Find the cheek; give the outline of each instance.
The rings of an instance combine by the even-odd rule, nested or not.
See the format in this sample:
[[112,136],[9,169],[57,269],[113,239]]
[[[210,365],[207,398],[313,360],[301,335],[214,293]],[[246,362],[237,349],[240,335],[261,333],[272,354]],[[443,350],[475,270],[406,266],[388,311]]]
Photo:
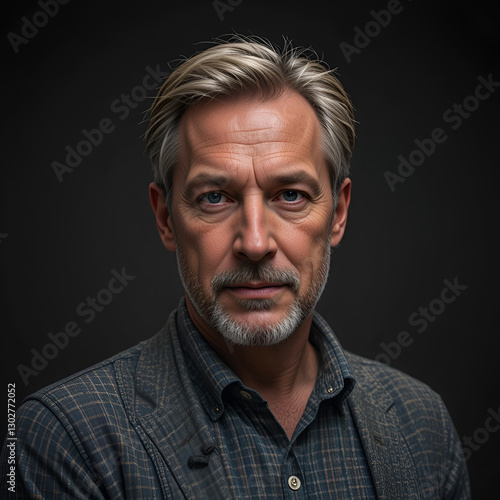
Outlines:
[[324,223],[326,218],[322,217],[317,223],[310,221],[296,225],[292,224],[285,228],[282,233],[280,248],[298,268],[309,269],[316,266],[323,258],[330,240],[330,226]]
[[231,249],[231,240],[226,230],[222,227],[213,225],[209,227],[205,225],[195,224],[190,224],[183,221],[182,224],[183,229],[178,234],[178,241],[191,272],[195,274],[202,282],[210,281],[214,275],[222,269],[229,267],[228,262],[230,261]]

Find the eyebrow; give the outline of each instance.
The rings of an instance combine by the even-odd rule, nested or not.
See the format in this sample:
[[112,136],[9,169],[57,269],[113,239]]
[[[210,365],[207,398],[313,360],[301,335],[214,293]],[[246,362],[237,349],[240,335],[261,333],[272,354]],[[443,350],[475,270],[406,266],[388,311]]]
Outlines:
[[312,176],[304,171],[301,170],[293,172],[273,175],[273,174],[269,176],[269,180],[275,184],[284,185],[291,185],[302,182],[308,185],[311,190],[314,197],[318,197],[321,193],[321,186],[317,179]]
[[[303,170],[300,170],[292,172],[288,172],[281,174],[270,174],[266,176],[267,180],[273,184],[284,186],[297,184],[298,183],[306,183],[311,190],[314,197],[318,197],[322,192],[320,184],[318,180]],[[187,194],[190,194],[198,185],[209,185],[218,188],[226,187],[230,183],[230,179],[229,175],[211,173],[201,172],[187,182],[185,189]]]
[[209,173],[205,173],[203,172],[198,174],[190,180],[187,183],[185,187],[186,193],[190,194],[198,185],[208,185],[220,188],[227,186],[229,184],[230,180],[228,175]]

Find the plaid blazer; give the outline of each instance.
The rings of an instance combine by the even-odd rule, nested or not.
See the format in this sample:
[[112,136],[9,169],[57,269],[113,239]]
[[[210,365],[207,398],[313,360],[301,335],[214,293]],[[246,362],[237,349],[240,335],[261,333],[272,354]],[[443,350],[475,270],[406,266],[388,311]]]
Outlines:
[[[215,422],[208,418],[195,394],[181,350],[174,312],[164,329],[152,338],[91,368],[46,388],[29,397],[18,410],[18,479],[15,496],[7,491],[7,451],[4,445],[1,461],[2,498],[74,498],[78,499],[131,498],[135,499],[172,498],[208,499],[231,498],[231,478],[225,474],[223,448],[210,455],[210,467],[196,468],[196,476],[186,465],[204,444],[213,440]],[[470,499],[470,490],[467,471],[459,439],[441,398],[426,385],[385,365],[345,353],[357,383],[347,399],[358,429],[378,498],[390,500],[435,499]]]

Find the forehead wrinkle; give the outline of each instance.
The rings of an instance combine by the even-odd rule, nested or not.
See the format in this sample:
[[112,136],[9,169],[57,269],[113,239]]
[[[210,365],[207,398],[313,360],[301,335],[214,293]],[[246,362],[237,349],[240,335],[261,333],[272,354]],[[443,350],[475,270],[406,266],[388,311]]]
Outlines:
[[[305,142],[320,143],[322,136],[322,129],[314,112],[308,103],[299,103],[299,114],[302,121],[299,131],[291,130],[289,126],[290,118],[287,114],[280,115],[279,111],[270,110],[261,107],[267,103],[259,101],[249,110],[245,109],[242,113],[238,112],[237,101],[233,104],[237,107],[229,106],[231,99],[227,102],[213,102],[202,105],[196,105],[187,110],[181,121],[181,124],[188,148],[192,150],[194,145],[199,151],[207,146],[211,148],[226,147],[230,149],[261,144],[265,149],[270,144],[284,142],[295,144],[299,147]],[[214,109],[214,114],[205,114],[201,120],[191,119],[197,108],[202,110],[207,104],[210,110],[210,106],[223,106],[226,113],[230,115],[226,121],[219,115],[223,114],[218,107]],[[300,109],[302,104],[306,104],[308,109]]]
[[205,113],[198,117],[196,113],[197,105],[187,111],[182,120],[182,130],[183,150],[182,161],[186,178],[200,167],[222,171],[232,177],[246,167],[250,167],[238,184],[247,184],[253,178],[257,183],[257,176],[264,182],[267,172],[277,169],[293,169],[302,163],[305,170],[315,169],[313,175],[322,183],[323,177],[318,170],[319,165],[325,161],[322,141],[323,131],[315,113],[307,102],[294,103],[291,108],[288,99],[282,106],[270,111],[261,106],[267,103],[257,101],[255,106],[240,108],[237,101],[208,103]]
[[230,134],[239,136],[233,138],[219,137],[218,134],[214,134],[214,137],[209,137],[205,140],[201,141],[197,140],[198,144],[193,148],[193,144],[191,141],[187,144],[191,149],[212,151],[212,150],[219,151],[224,148],[231,152],[237,152],[242,154],[255,155],[259,155],[259,151],[248,151],[248,147],[261,146],[264,148],[268,145],[275,145],[284,144],[291,146],[300,147],[301,143],[308,140],[303,135],[289,134],[284,138],[282,131],[276,134],[268,135],[262,138],[260,133],[249,134],[245,131],[237,131]]
[[215,119],[210,117],[207,119],[209,127],[206,123],[199,123],[196,121],[185,120],[181,125],[185,133],[187,146],[192,146],[195,141],[202,147],[207,143],[214,146],[235,144],[244,145],[250,145],[271,140],[273,135],[277,136],[282,132],[283,126],[238,127],[235,123],[235,119],[229,121],[226,125],[232,128],[222,131],[218,127],[220,120],[210,126],[210,122]]
[[231,130],[226,129],[221,133],[217,126],[218,122],[212,127],[200,124],[196,122],[188,122],[185,127],[187,143],[190,146],[194,145],[192,139],[196,139],[197,147],[202,148],[207,144],[214,147],[221,146],[248,146],[286,142],[293,143],[298,145],[304,142],[315,142],[321,140],[321,128],[312,117],[305,117],[300,133],[296,133],[288,129],[288,121],[276,118],[277,123],[271,126],[262,126],[254,127],[249,125],[241,127],[236,127],[233,123],[226,124],[233,127]]
[[301,129],[300,133],[296,133],[288,129],[285,122],[279,126],[244,129],[235,130],[227,132],[230,143],[243,145],[276,144],[284,143],[299,146],[305,142],[315,142],[321,140],[317,135],[317,131],[314,122],[306,125]]
[[[317,134],[318,130],[314,127],[305,127],[300,134],[276,128],[257,129],[255,133],[248,134],[247,131],[234,131],[225,133],[221,138],[219,134],[214,133],[209,136],[203,141],[199,141],[195,148],[198,154],[202,151],[210,153],[214,151],[219,152],[224,149],[229,153],[234,153],[256,157],[274,153],[272,152],[273,146],[285,145],[287,149],[279,149],[275,154],[286,153],[287,151],[294,152],[302,148],[305,143],[309,145],[307,149],[310,153],[315,144],[321,145],[321,134]],[[262,131],[273,131],[263,137]]]

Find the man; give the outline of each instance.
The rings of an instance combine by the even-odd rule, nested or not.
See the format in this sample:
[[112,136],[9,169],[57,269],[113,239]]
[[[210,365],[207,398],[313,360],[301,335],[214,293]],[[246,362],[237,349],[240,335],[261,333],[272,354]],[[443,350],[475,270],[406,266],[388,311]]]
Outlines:
[[465,499],[470,497],[467,472],[458,437],[441,399],[423,384],[384,365],[344,352],[327,324],[314,310],[328,277],[331,248],[339,244],[344,233],[350,199],[349,163],[354,142],[353,111],[347,95],[333,73],[288,45],[281,52],[265,42],[239,38],[228,43],[217,44],[181,64],[164,83],[152,107],[147,139],[155,176],[149,192],[163,246],[175,253],[186,294],[162,331],[148,341],[31,396],[18,412],[18,491],[32,498],[274,498],[413,499],[426,498]]

